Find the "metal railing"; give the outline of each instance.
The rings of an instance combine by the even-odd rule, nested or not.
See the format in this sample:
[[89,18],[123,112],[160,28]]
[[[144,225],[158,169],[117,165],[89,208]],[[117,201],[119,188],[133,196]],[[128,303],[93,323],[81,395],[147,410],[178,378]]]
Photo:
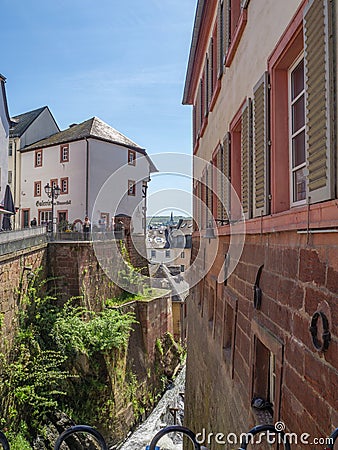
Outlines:
[[98,241],[115,240],[119,240],[124,238],[124,234],[123,230],[119,231],[108,231],[100,232],[96,231],[90,232],[79,232],[69,231],[71,232],[66,231],[58,232],[54,233],[48,232],[48,240],[53,241]]
[[58,232],[54,233],[46,231],[46,226],[41,226],[39,227],[25,228],[20,230],[6,231],[0,232],[0,256],[29,248],[49,242],[74,241],[99,241],[120,240],[124,239],[124,230],[100,232],[91,232],[87,233],[81,232]]
[[44,226],[38,227],[26,228],[19,230],[8,231],[4,231],[0,232],[0,256],[6,254],[11,253],[27,248],[42,244],[47,242],[46,228]]
[[[54,446],[54,450],[60,450],[62,443],[71,437],[79,433],[85,433],[90,435],[99,445],[101,450],[108,450],[108,446],[100,432],[90,426],[84,425],[77,425],[71,427],[60,434]],[[147,446],[147,450],[155,450],[159,448],[156,445],[161,438],[167,434],[172,433],[181,433],[190,438],[194,446],[194,450],[208,450],[197,439],[196,434],[188,428],[178,425],[172,425],[161,429],[152,439],[149,446]],[[287,435],[282,431],[278,431],[273,425],[258,425],[252,429],[242,437],[241,447],[238,450],[242,450],[246,449],[251,437],[264,432],[268,431],[282,436],[285,450],[290,450],[291,448]],[[336,428],[331,435],[330,438],[331,443],[324,450],[334,450],[334,445],[338,437],[338,428]],[[0,431],[0,443],[4,450],[10,450],[10,445],[4,433]],[[87,448],[85,443],[82,448]]]

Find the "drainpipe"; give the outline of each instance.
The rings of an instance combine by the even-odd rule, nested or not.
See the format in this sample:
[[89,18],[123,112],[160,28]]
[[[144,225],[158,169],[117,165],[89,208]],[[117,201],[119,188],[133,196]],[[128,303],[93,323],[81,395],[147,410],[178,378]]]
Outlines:
[[[13,184],[14,190],[13,188],[14,200],[14,206],[18,205],[17,204],[17,169],[18,171],[17,164],[17,142],[15,138],[14,137],[13,142],[13,143],[12,156],[14,158],[13,169],[13,176],[14,174]],[[19,194],[18,204],[19,202],[19,207],[18,214],[19,214],[18,221],[18,225],[20,229],[21,220],[20,216],[21,212],[20,209],[21,203],[21,199]],[[14,219],[14,230],[15,228],[16,216]]]
[[86,180],[85,205],[85,216],[89,215],[88,214],[88,208],[89,190],[89,143],[87,138],[85,138],[86,142]]

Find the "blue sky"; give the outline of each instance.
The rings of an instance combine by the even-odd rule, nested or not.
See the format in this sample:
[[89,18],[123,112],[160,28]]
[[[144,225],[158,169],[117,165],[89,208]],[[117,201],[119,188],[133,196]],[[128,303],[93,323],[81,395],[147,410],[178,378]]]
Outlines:
[[[1,23],[0,34],[2,45],[0,71],[7,79],[6,89],[10,113],[13,116],[45,105],[49,106],[61,129],[67,128],[70,123],[79,123],[93,116],[97,116],[145,148],[150,155],[164,152],[191,153],[191,108],[181,104],[196,4],[196,0],[131,0],[127,2],[118,0],[99,0],[95,2],[84,0],[31,0],[23,5],[22,0],[1,0]],[[189,178],[157,175],[150,184],[149,193],[174,186],[178,189],[191,190]],[[150,214],[164,205],[150,205]]]

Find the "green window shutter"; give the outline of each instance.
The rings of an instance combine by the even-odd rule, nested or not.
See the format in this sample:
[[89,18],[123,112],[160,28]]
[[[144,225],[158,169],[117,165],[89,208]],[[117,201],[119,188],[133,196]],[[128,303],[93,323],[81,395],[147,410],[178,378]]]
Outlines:
[[332,89],[333,84],[332,73],[332,63],[329,59],[333,52],[329,35],[329,26],[330,22],[328,0],[311,0],[304,11],[304,53],[305,75],[306,105],[306,137],[307,175],[307,192],[311,203],[327,200],[334,197],[334,143],[332,135],[333,114]]
[[268,75],[266,71],[262,77],[255,86],[253,92],[253,216],[255,217],[268,214],[269,196],[269,108]]
[[224,24],[224,18],[223,9],[224,7],[223,0],[220,0],[218,4],[218,8],[217,21],[218,19],[217,28],[217,51],[218,49],[217,58],[217,78],[221,78],[223,71],[224,48],[223,38],[224,30],[223,32]]
[[244,106],[242,111],[241,132],[241,198],[244,216],[248,219],[252,217],[252,106],[251,99],[248,99]]

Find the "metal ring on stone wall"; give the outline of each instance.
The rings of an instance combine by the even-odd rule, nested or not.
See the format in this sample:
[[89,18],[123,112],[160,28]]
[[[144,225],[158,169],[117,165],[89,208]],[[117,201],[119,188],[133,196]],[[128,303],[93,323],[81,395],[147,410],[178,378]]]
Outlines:
[[178,425],[172,425],[174,426],[169,426],[164,428],[157,433],[153,438],[149,446],[149,450],[155,450],[156,446],[156,443],[165,435],[174,432],[179,432],[188,436],[193,443],[195,448],[195,450],[199,450],[206,449],[206,447],[201,446],[197,441],[195,433],[193,432],[188,428]]
[[5,435],[1,430],[0,432],[0,444],[2,445],[3,449],[4,450],[10,450],[10,446],[8,441]]
[[55,444],[54,449],[55,450],[59,450],[61,446],[61,445],[70,435],[82,432],[92,435],[96,440],[99,443],[101,450],[108,450],[107,444],[106,443],[103,437],[98,431],[91,427],[86,425],[77,425],[72,427],[71,427],[63,432],[58,438]]
[[246,450],[248,445],[248,444],[252,443],[250,442],[251,438],[257,434],[261,433],[265,431],[269,431],[273,433],[275,433],[281,436],[283,441],[284,449],[287,450],[291,450],[291,447],[288,439],[283,430],[278,430],[272,425],[258,425],[253,428],[247,433],[244,435],[242,435],[241,442],[241,447],[237,450]]
[[[315,348],[319,351],[325,351],[328,349],[331,338],[331,335],[329,329],[329,323],[327,318],[325,314],[321,311],[316,311],[312,317],[310,329],[309,329],[312,336],[312,341]],[[317,323],[320,316],[322,320],[323,333],[321,342],[318,338],[318,330]]]

